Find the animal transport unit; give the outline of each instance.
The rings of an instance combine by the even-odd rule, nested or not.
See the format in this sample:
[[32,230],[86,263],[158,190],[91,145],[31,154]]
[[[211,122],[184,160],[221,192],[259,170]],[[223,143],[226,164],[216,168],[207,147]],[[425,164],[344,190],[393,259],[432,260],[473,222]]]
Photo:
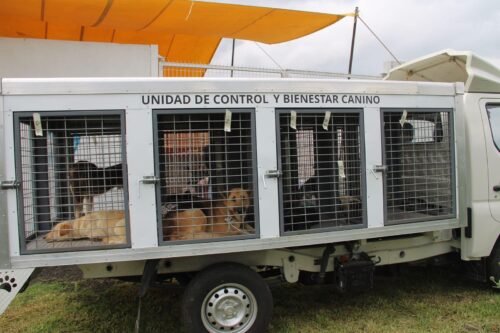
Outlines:
[[[5,295],[4,309],[36,267],[77,264],[87,277],[146,276],[146,287],[156,275],[183,280],[187,272],[198,272],[191,284],[201,284],[211,291],[205,295],[192,294],[196,302],[188,304],[196,314],[203,328],[211,332],[244,332],[268,323],[268,315],[264,313],[271,296],[259,276],[281,275],[288,282],[304,281],[325,282],[326,273],[334,274],[334,282],[342,290],[372,287],[374,266],[408,262],[454,252],[475,263],[498,262],[500,223],[500,97],[500,80],[485,81],[477,76],[470,55],[463,55],[471,79],[465,83],[445,83],[382,81],[278,79],[2,79],[0,99],[0,209],[0,279],[15,277],[17,283],[3,283],[0,296]],[[498,267],[492,265],[488,272],[495,282],[500,278]],[[225,315],[213,314],[209,304],[216,304]],[[229,286],[215,277],[227,276]],[[414,64],[423,64],[436,58],[428,58]]]
[[[215,241],[239,240],[225,244],[228,248],[265,239],[271,247],[274,240],[294,235],[295,242],[346,230],[367,230],[406,225],[413,222],[428,226],[428,221],[458,226],[454,125],[456,105],[454,85],[432,86],[425,100],[415,104],[415,96],[392,92],[414,84],[391,83],[383,85],[388,92],[369,98],[378,103],[376,107],[350,102],[366,100],[365,96],[354,91],[351,98],[332,98],[332,103],[322,103],[318,108],[316,96],[346,96],[361,83],[335,83],[342,94],[332,94],[332,83],[310,82],[262,81],[258,99],[247,98],[250,82],[207,81],[91,82],[99,87],[95,92],[77,93],[90,82],[64,79],[64,90],[45,95],[43,91],[52,90],[63,82],[56,79],[25,82],[24,87],[39,92],[27,99],[28,104],[22,105],[25,98],[14,93],[4,97],[7,104],[11,99],[19,110],[3,110],[10,121],[12,152],[6,170],[19,185],[12,193],[11,228],[21,236],[10,240],[11,251],[19,256],[71,251],[114,248],[150,249],[178,244],[211,243]],[[140,85],[147,91],[172,91],[171,95],[161,94],[164,105],[146,103],[154,94],[122,92],[136,90]],[[214,90],[203,94],[176,94],[179,87],[193,85]],[[290,94],[275,92],[275,88],[285,89],[285,83],[288,88],[304,89],[303,98],[289,98]],[[223,108],[217,108],[217,100],[236,101]],[[168,101],[177,99],[191,103],[172,106]],[[316,90],[326,90],[327,94],[311,94]],[[312,103],[290,103],[292,99]],[[369,206],[374,199],[382,204]],[[204,100],[206,104],[196,104],[198,99]],[[100,86],[109,93],[99,93]],[[66,88],[75,92],[65,95]],[[263,104],[246,103],[260,100]],[[10,89],[7,79],[3,87]]]

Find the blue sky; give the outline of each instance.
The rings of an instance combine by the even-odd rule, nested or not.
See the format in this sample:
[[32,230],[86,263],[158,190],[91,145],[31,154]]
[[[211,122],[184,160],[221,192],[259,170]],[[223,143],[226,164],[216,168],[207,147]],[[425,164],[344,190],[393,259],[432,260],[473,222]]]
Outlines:
[[[213,1],[331,13],[340,13],[353,12],[357,5],[360,10],[360,15],[396,56],[401,60],[409,60],[448,48],[459,50],[472,51],[500,66],[500,0],[494,0],[315,0],[211,0]],[[290,42],[273,45],[260,44],[282,68],[321,70],[335,72],[347,72],[352,31],[353,18],[347,17],[339,22],[323,30],[306,37]],[[393,59],[389,55],[363,24],[358,23],[353,70],[353,74],[363,74],[378,75],[384,71],[384,63]],[[254,42],[237,41],[235,60],[235,66],[251,66],[271,68],[277,67],[259,48]],[[231,40],[224,40],[216,54],[213,63],[218,64],[229,64]]]

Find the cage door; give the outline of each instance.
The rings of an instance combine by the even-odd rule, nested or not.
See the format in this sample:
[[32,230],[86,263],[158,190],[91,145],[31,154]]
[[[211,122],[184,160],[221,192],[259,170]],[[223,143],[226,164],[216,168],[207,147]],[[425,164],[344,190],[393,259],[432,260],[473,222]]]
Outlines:
[[257,188],[255,182],[254,115],[251,110],[233,109],[235,110],[183,110],[182,112],[169,110],[158,110],[155,114],[157,143],[156,150],[156,172],[160,177],[160,183],[157,188],[158,230],[160,243],[179,241],[209,241],[215,239],[230,239],[254,237],[258,233],[257,212]]
[[280,169],[282,173],[279,181],[281,210],[281,228],[283,233],[298,232],[317,232],[327,229],[362,226],[364,222],[364,200],[362,194],[364,183],[362,160],[361,119],[359,111],[301,110],[279,110],[277,114]]
[[21,253],[58,252],[108,248],[113,247],[127,247],[129,242],[127,201],[126,162],[124,144],[124,113],[120,111],[98,111],[91,110],[74,112],[21,112],[15,114],[16,178],[20,181],[19,200],[19,226],[21,237]]
[[384,164],[388,167],[385,173],[385,224],[390,225],[455,217],[454,165],[453,136],[453,118],[450,110],[412,110],[392,109],[382,111],[383,123]]

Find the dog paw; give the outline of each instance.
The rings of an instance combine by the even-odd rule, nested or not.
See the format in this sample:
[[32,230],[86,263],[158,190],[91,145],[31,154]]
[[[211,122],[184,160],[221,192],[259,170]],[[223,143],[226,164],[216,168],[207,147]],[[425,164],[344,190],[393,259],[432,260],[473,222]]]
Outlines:
[[10,277],[7,275],[4,277],[0,277],[0,290],[4,290],[8,292],[11,292],[13,288],[15,288],[18,286],[14,277]]

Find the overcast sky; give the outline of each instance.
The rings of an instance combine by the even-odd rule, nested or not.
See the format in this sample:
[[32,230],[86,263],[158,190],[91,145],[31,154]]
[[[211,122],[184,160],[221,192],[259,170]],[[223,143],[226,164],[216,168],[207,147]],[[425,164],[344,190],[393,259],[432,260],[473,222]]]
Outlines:
[[[355,7],[359,7],[361,17],[389,48],[399,60],[409,60],[448,48],[459,50],[470,50],[500,66],[500,0],[334,0],[213,0],[213,1],[331,13],[340,13],[353,12]],[[311,35],[290,42],[272,45],[260,44],[282,68],[318,70],[347,73],[353,22],[353,17],[346,17],[337,23]],[[384,63],[393,59],[362,23],[358,21],[353,69],[353,74],[363,74],[378,75],[384,71]],[[236,41],[235,66],[253,66],[271,68],[278,68],[259,48],[254,42],[244,41]],[[212,63],[229,65],[231,40],[223,40]]]

